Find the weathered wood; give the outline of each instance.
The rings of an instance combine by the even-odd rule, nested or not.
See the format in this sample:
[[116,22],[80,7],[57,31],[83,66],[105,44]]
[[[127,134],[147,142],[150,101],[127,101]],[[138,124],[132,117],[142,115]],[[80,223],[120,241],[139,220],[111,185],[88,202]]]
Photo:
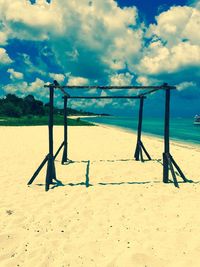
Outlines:
[[169,155],[167,155],[167,158],[168,162],[171,172],[173,180],[175,187],[179,188],[178,182],[176,176],[176,175],[174,171],[173,164],[172,163]]
[[42,169],[48,160],[48,155],[47,155],[37,169],[27,184],[27,185],[31,185],[35,179],[38,175],[39,173]]
[[144,146],[142,142],[140,142],[140,144],[148,159],[151,160],[151,158],[149,154]]
[[170,89],[176,89],[176,87],[174,86],[170,86],[166,84],[164,84],[160,86],[126,86],[128,85],[120,86],[92,86],[82,85],[84,86],[76,85],[69,85],[61,86],[58,84],[57,84],[53,83],[55,84],[44,85],[44,87],[49,87],[53,86],[54,88],[65,89],[63,88],[70,89],[101,89],[105,90],[120,89],[118,90],[125,89],[133,89],[137,90],[146,89],[165,89],[166,87]]
[[169,167],[168,156],[170,153],[169,133],[169,129],[170,113],[170,91],[167,87],[165,90],[165,116],[164,133],[164,146],[163,163],[163,181],[164,183],[168,183],[169,179]]
[[139,161],[140,157],[142,162],[143,160],[142,150],[141,143],[141,139],[142,127],[143,113],[144,97],[140,97],[140,101],[138,117],[138,121],[137,136],[137,140],[135,152],[134,156],[136,161]]
[[140,150],[141,152],[141,145],[140,147],[141,137],[142,125],[143,113],[144,97],[141,97],[140,100],[139,110],[138,117],[138,122],[137,137],[137,144],[136,142],[135,156],[134,154],[136,161],[139,161],[139,155],[141,155]]
[[139,114],[138,127],[137,136],[137,140],[140,144],[141,141],[141,137],[142,125],[143,116],[143,112],[144,98],[142,97],[141,96],[140,101]]
[[169,181],[169,172],[168,161],[167,157],[165,153],[163,153],[163,181],[164,183],[168,183]]
[[71,96],[68,98],[73,99],[140,99],[140,97],[138,96]]
[[164,139],[164,152],[166,153],[170,153],[169,136],[169,129],[170,113],[170,90],[168,89],[166,89],[166,93],[165,106],[165,118]]
[[145,162],[144,161],[142,150],[140,146],[139,150],[141,162]]
[[171,155],[170,154],[170,158],[173,164],[179,173],[184,182],[192,182],[192,181],[187,179],[180,168]]
[[66,96],[64,96],[64,146],[62,160],[62,164],[66,163],[68,159],[68,130],[67,115],[67,105],[68,97]]
[[64,141],[63,141],[57,151],[54,156],[54,160],[55,160],[61,150],[64,145]]
[[56,175],[54,162],[53,147],[53,129],[54,115],[53,113],[54,109],[53,105],[54,101],[54,87],[52,86],[50,86],[50,94],[49,111],[49,121],[48,125],[49,133],[49,147],[48,162],[47,169],[45,186],[45,190],[48,191],[49,189],[49,185],[52,184],[54,178],[55,179],[56,179]]
[[135,154],[134,152],[134,157],[136,161],[139,161],[140,149],[140,145],[137,141],[136,145]]
[[149,154],[145,148],[141,140],[142,129],[143,113],[144,99],[147,98],[143,96],[141,97],[140,98],[140,103],[138,117],[138,123],[137,136],[137,140],[136,147],[134,155],[136,161],[139,161],[141,159],[142,162],[144,162],[142,151],[143,150],[149,160],[151,160],[151,158]]
[[46,178],[45,185],[45,191],[48,191],[49,189],[50,184],[54,184],[53,181],[54,178],[56,181],[56,174],[55,167],[54,158],[51,156],[53,155],[49,155],[48,163],[47,168]]

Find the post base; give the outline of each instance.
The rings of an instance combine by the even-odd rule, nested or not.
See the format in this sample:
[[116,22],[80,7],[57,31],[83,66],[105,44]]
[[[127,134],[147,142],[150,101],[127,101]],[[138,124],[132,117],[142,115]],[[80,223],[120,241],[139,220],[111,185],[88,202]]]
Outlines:
[[143,153],[142,153],[143,151],[148,159],[149,160],[151,160],[151,158],[149,154],[143,144],[142,141],[137,141],[137,143],[134,156],[136,161],[142,160],[140,161],[143,162],[144,162]]
[[173,184],[174,182],[175,187],[179,188],[179,185],[177,179],[177,175],[175,171],[176,169],[177,171],[179,176],[182,178],[183,182],[187,182],[192,183],[193,181],[186,178],[182,171],[178,165],[175,161],[170,153],[163,153],[163,183],[169,183],[169,172],[170,170],[173,180]]
[[55,168],[54,157],[50,155],[48,157],[47,171],[46,175],[45,190],[46,191],[50,190],[49,189],[49,185],[52,184],[53,184],[53,179],[57,180],[56,179],[56,173]]
[[68,164],[72,162],[69,158],[68,160],[67,152],[67,148],[64,146],[62,158],[61,164],[64,165]]

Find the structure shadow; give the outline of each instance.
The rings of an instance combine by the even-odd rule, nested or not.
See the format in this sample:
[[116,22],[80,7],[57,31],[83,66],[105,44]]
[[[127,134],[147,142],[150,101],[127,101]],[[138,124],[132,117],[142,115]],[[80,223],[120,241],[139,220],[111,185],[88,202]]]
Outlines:
[[[57,180],[55,184],[51,189],[53,189],[59,186],[87,186],[85,187],[93,186],[93,185],[89,183],[89,175],[90,165],[90,161],[88,160],[89,161],[84,161],[84,163],[87,163],[86,170],[85,178],[85,182],[75,183],[70,183],[64,184],[60,181]],[[72,161],[69,163],[74,163],[74,161]]]
[[147,184],[152,182],[150,181],[143,181],[139,182],[109,182],[111,183],[107,182],[106,183],[102,182],[101,182],[96,185],[103,185],[101,186],[112,185],[119,185],[132,184],[130,185],[135,184]]
[[[131,159],[105,159],[93,160],[91,161],[90,159],[90,163],[106,162],[124,162],[129,161],[138,162],[140,161],[135,161],[137,160],[131,158]],[[66,165],[76,163],[88,163],[88,160],[71,160],[67,163],[63,165]],[[147,160],[149,159],[144,159],[142,163],[145,162],[151,162],[149,161],[157,162],[162,164],[162,159],[155,159]],[[58,160],[57,161],[58,163]]]
[[[52,190],[58,187],[69,186],[73,187],[76,186],[83,186],[87,187],[96,186],[111,186],[130,185],[140,185],[158,183],[164,183],[161,181],[140,181],[120,182],[100,182],[95,185],[91,184],[90,181],[90,163],[105,162],[116,162],[131,161],[135,161],[135,159],[127,159],[107,160],[103,160],[99,159],[101,160],[89,161],[91,160],[86,160],[74,161],[70,160],[69,162],[64,164],[65,165],[76,163],[87,163],[86,168],[85,178],[85,182],[73,183],[64,183],[60,180],[56,179],[53,180],[55,181],[51,184],[53,185],[50,189]],[[150,161],[152,161],[157,162],[163,166],[162,159],[154,159]],[[172,184],[174,183],[173,181],[169,179],[168,184]],[[181,181],[178,182],[182,184],[186,183],[187,182]],[[195,181],[197,182],[192,182],[196,184],[200,183],[200,181]],[[44,186],[44,184],[37,184],[37,186]],[[178,172],[177,175],[179,176]],[[148,161],[150,160],[145,160]]]

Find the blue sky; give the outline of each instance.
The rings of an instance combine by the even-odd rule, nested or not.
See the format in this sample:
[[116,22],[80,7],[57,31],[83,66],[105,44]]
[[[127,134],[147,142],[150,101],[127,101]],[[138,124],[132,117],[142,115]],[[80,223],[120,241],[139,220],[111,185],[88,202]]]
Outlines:
[[[159,85],[165,82],[177,86],[177,91],[172,93],[172,116],[192,116],[200,112],[200,37],[199,33],[200,17],[200,1],[170,0],[156,0],[152,1],[130,0],[94,0],[70,1],[54,0],[48,2],[44,0],[31,1],[27,0],[0,0],[0,66],[1,70],[0,83],[0,97],[13,92],[21,97],[31,93],[44,102],[48,102],[48,92],[43,87],[44,83],[57,79],[61,84],[82,85],[88,84],[113,85]],[[76,101],[70,103],[74,108],[123,115],[130,114],[137,105],[134,101],[110,101]],[[163,111],[163,92],[150,96],[145,105],[148,115],[160,115]],[[131,91],[121,92],[97,91],[93,90],[87,94],[115,95],[120,93],[131,95]],[[62,105],[61,95],[56,91],[56,105]],[[77,91],[76,95],[84,92]]]
[[188,1],[186,0],[175,0],[177,1],[171,0],[148,0],[144,1],[138,0],[116,0],[120,7],[128,7],[135,6],[138,8],[140,16],[148,23],[156,22],[155,21],[155,16],[159,15],[162,12],[167,10],[172,6],[176,5],[176,6],[180,5],[181,6],[187,5]]

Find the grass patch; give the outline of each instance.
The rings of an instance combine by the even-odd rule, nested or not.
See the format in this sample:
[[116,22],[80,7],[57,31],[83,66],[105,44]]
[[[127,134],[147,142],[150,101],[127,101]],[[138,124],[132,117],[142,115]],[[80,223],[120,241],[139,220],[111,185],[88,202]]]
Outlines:
[[[33,126],[44,125],[48,125],[48,120],[49,120],[48,116],[24,116],[19,118],[7,117],[0,117],[0,126]],[[69,126],[94,126],[94,124],[87,122],[83,121],[80,119],[72,119],[68,118],[67,121]],[[55,115],[54,118],[54,125],[62,125],[64,124],[63,120],[63,116],[59,115]]]

